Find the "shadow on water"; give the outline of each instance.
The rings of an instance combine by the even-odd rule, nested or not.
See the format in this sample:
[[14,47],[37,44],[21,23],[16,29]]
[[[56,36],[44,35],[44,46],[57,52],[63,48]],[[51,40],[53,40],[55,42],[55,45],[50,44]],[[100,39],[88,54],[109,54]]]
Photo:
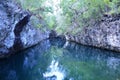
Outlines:
[[21,54],[14,55],[4,60],[1,60],[0,63],[0,80],[120,80],[120,56],[118,53],[114,52],[97,49],[89,47],[83,46],[73,43],[63,41],[60,39],[56,39],[52,40],[47,40],[42,42],[36,46],[32,48],[20,53]]

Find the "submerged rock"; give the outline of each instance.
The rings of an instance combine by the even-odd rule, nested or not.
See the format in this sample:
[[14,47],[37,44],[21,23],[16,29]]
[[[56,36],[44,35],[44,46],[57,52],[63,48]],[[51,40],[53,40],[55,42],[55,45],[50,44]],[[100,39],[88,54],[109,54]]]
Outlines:
[[78,34],[80,35],[71,36],[73,35],[68,35],[67,33],[66,38],[66,39],[72,41],[85,45],[92,46],[104,49],[112,50],[115,51],[120,52],[120,15],[116,15],[112,16],[108,16],[110,17],[104,16],[102,20],[97,23],[96,22],[93,26],[85,27],[84,30],[80,33]]
[[33,26],[31,21],[30,19],[31,15],[30,12],[22,10],[20,6],[11,0],[0,0],[0,57],[6,57],[4,56],[9,55],[18,51],[32,46],[36,44],[42,40],[48,38],[48,34],[44,32],[41,31]]

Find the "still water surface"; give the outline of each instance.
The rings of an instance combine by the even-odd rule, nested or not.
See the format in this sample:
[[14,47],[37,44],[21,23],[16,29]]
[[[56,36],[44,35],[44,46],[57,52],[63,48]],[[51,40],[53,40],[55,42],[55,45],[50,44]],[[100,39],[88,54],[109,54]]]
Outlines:
[[97,49],[89,47],[79,45],[74,43],[70,43],[63,41],[63,42],[59,39],[55,40],[50,40],[52,41],[47,40],[42,42],[38,45],[32,48],[18,54],[12,56],[6,59],[0,61],[0,80],[120,80],[120,57],[119,53]]

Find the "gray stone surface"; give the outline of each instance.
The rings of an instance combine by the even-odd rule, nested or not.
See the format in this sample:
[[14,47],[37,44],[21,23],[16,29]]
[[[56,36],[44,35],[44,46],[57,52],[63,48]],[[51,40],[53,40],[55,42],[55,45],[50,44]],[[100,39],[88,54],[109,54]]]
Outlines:
[[83,31],[79,33],[79,35],[72,36],[72,35],[67,34],[65,35],[67,40],[72,41],[85,45],[92,46],[104,49],[112,50],[115,51],[120,52],[120,16],[119,14],[117,15],[111,16],[107,16],[103,17],[103,19],[97,23],[96,22],[93,26],[85,27]]
[[32,46],[36,44],[42,40],[48,38],[48,34],[42,31],[41,31],[33,26],[30,19],[31,15],[30,12],[22,10],[20,6],[11,0],[0,0],[0,57],[5,57],[3,56],[9,55],[23,49],[25,49]]

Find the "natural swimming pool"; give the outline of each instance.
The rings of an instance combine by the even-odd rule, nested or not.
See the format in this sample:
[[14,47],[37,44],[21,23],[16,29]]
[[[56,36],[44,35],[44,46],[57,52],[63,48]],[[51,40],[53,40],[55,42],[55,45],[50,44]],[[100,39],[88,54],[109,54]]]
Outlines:
[[25,51],[18,53],[20,54],[13,55],[6,59],[0,61],[0,80],[120,80],[120,57],[119,53],[103,50],[98,49],[84,46],[76,44],[76,43],[62,41],[59,39],[55,39],[57,40],[46,40],[40,43],[32,48],[28,49]]

